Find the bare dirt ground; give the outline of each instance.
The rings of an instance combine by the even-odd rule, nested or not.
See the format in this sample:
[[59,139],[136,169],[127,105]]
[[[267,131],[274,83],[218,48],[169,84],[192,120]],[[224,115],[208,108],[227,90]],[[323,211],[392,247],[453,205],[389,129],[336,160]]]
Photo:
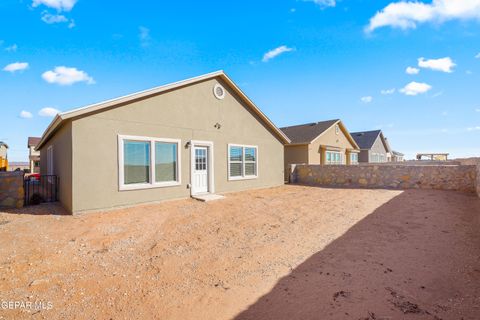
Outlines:
[[[345,319],[480,319],[480,200],[472,195],[453,192],[420,190],[408,191],[328,189],[298,186],[284,186],[276,188],[230,194],[224,200],[207,203],[185,200],[77,216],[64,216],[58,206],[44,205],[0,213],[0,319]],[[51,309],[19,308],[8,311],[5,301],[51,302]]]

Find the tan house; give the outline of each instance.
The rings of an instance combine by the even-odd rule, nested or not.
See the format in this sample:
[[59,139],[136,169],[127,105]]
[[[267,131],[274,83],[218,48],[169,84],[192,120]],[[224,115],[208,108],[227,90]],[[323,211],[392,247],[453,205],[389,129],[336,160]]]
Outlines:
[[358,146],[353,139],[344,125],[339,119],[312,123],[280,128],[291,141],[291,143],[285,146],[285,162],[286,168],[291,164],[320,164],[324,165],[333,164],[344,165],[357,164],[359,150]]
[[277,186],[283,184],[283,145],[291,141],[278,129],[223,71],[219,71],[66,112],[58,114],[44,133],[37,147],[40,151],[41,173],[59,175],[59,198],[64,207],[72,213],[145,203],[162,200]]
[[30,173],[39,173],[40,171],[40,152],[35,149],[39,142],[40,142],[41,138],[37,137],[28,137],[28,141],[27,146],[29,150],[29,167]]
[[378,163],[391,162],[391,150],[388,142],[381,130],[372,130],[374,131],[355,132],[350,134],[358,145],[361,150],[359,157],[359,163]]

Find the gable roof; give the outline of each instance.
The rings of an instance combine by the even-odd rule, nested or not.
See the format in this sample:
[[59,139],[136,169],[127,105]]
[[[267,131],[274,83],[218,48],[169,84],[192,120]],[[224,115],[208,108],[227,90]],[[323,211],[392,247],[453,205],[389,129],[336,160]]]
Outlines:
[[404,154],[400,152],[393,150],[392,149],[392,153],[396,156],[404,156]]
[[177,89],[200,82],[218,77],[222,79],[246,104],[272,130],[283,143],[290,143],[289,138],[278,128],[272,122],[246,95],[226,74],[223,70],[218,71],[192,78],[172,83],[135,93],[90,105],[65,112],[57,114],[45,131],[40,140],[36,148],[37,150],[45,144],[56,130],[65,120],[77,117],[86,116],[91,113],[101,111],[108,108],[112,108],[139,99],[146,98],[151,96],[160,94],[164,92]]
[[0,142],[0,147],[4,146],[8,149],[9,148],[7,144],[5,142],[1,141]]
[[280,128],[289,138],[292,144],[308,144],[314,140],[320,135],[326,131],[340,120],[338,119],[331,120],[304,124]]
[[280,128],[289,138],[291,140],[291,144],[310,144],[324,133],[333,126],[337,124],[345,135],[347,139],[352,145],[354,148],[359,149],[359,148],[355,141],[351,136],[342,121],[338,119],[331,120],[311,123]]
[[372,131],[357,132],[351,133],[351,134],[353,138],[356,142],[359,145],[360,149],[371,149],[378,138],[380,137],[382,141],[382,143],[387,151],[390,152],[390,148],[381,130],[374,130]]
[[40,137],[28,137],[28,142],[27,147],[28,147],[35,146],[33,147],[37,146],[41,139]]

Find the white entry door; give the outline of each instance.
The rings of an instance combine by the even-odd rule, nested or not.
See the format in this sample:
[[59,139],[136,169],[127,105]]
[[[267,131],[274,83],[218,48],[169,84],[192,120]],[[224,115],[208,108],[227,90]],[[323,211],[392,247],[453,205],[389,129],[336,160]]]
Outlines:
[[202,193],[207,193],[209,190],[208,182],[209,178],[208,171],[209,164],[208,153],[208,147],[200,146],[195,146],[194,148],[193,181],[193,193],[197,194]]

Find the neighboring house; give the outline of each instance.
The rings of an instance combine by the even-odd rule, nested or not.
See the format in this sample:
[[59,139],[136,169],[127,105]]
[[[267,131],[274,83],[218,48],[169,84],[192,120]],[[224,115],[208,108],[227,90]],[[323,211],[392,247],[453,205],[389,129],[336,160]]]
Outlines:
[[7,154],[8,146],[7,144],[1,141],[0,142],[0,171],[7,171],[8,169],[8,158]]
[[152,202],[162,200],[283,185],[283,145],[290,141],[260,110],[223,71],[219,71],[66,112],[57,115],[44,133],[37,147],[41,154],[41,173],[59,175],[59,198],[64,207],[72,213]]
[[289,164],[320,164],[324,165],[333,164],[358,164],[358,158],[359,148],[358,146],[344,125],[339,119],[312,123],[280,128],[291,141],[290,144],[285,145],[285,165],[287,170]]
[[401,153],[394,150],[392,150],[392,162],[400,162],[404,161],[404,154]]
[[427,160],[434,161],[447,161],[448,159],[449,153],[419,153],[416,155],[416,159],[419,160],[423,160],[423,156],[427,158]]
[[9,171],[24,171],[29,169],[29,163],[27,162],[10,162],[9,165]]
[[40,152],[36,150],[35,149],[39,142],[40,142],[41,138],[37,137],[28,137],[28,142],[27,146],[29,150],[29,167],[30,173],[40,173]]
[[372,131],[358,132],[350,133],[360,148],[361,150],[359,157],[359,163],[382,163],[390,161],[391,153],[390,147],[388,143],[381,130],[376,130]]

